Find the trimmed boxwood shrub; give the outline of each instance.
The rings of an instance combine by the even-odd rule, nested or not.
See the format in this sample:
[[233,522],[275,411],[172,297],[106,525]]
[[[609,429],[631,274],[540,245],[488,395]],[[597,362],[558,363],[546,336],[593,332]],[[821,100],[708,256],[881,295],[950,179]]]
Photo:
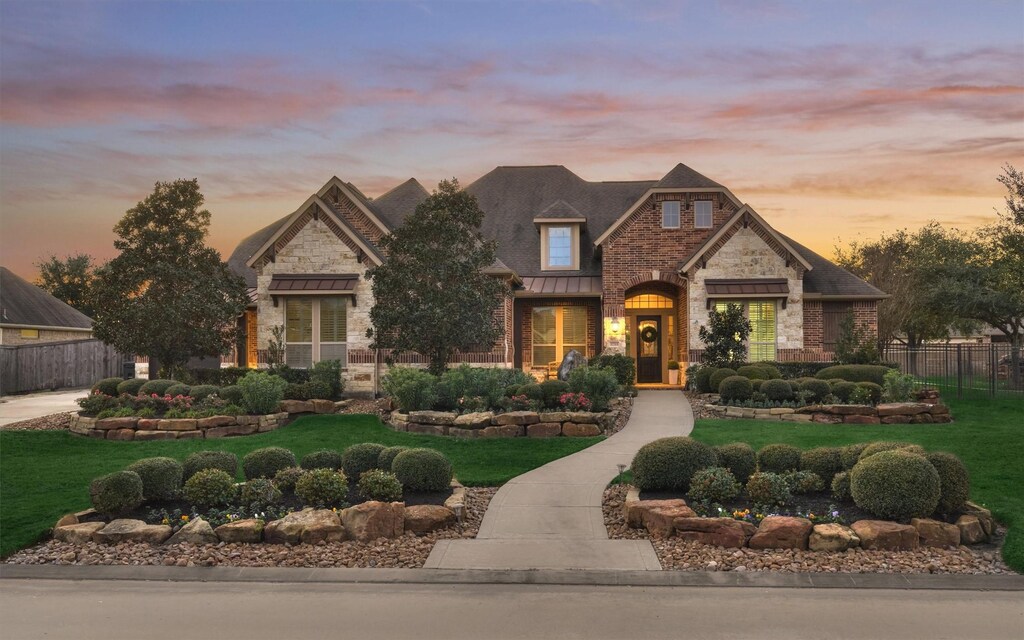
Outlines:
[[842,447],[840,451],[840,458],[843,469],[848,471],[852,469],[859,460],[861,454],[870,443],[856,443]]
[[722,503],[732,499],[739,494],[741,487],[734,476],[726,467],[709,467],[698,471],[692,476],[687,496],[692,500]]
[[218,397],[228,402],[229,404],[242,405],[242,398],[243,396],[241,387],[234,385],[222,387],[217,392]]
[[242,505],[255,509],[263,509],[270,506],[279,504],[283,498],[281,489],[271,480],[266,478],[258,478],[248,481],[242,485],[239,499]]
[[190,396],[191,386],[186,384],[179,383],[168,387],[165,394],[173,397],[182,396]]
[[792,497],[788,483],[783,475],[770,472],[757,472],[750,477],[746,484],[746,494],[755,505],[768,506],[782,506],[791,502]]
[[179,496],[183,481],[183,466],[178,461],[168,457],[154,457],[137,460],[125,469],[137,473],[143,482],[143,496],[145,500],[171,500]]
[[700,367],[694,377],[694,382],[696,389],[699,393],[712,393],[711,378],[716,369],[713,367],[705,365],[705,366]]
[[300,465],[302,469],[310,470],[320,468],[325,468],[333,470],[337,470],[341,468],[342,462],[342,457],[340,453],[335,450],[326,449],[322,449],[306,454],[302,459]]
[[883,390],[882,386],[873,382],[858,382],[856,385],[858,389],[866,390],[869,396],[870,401],[874,404],[880,402],[882,396]]
[[189,394],[194,400],[198,401],[203,400],[210,396],[218,393],[219,389],[216,385],[196,385],[191,387]]
[[720,384],[719,391],[722,402],[741,402],[750,399],[753,392],[751,382],[748,378],[738,375],[725,378]]
[[590,360],[590,366],[598,368],[609,368],[614,371],[618,384],[624,387],[630,387],[634,385],[636,373],[636,367],[635,360],[631,357],[621,354],[603,354],[595,357]]
[[362,473],[378,467],[380,455],[386,448],[383,444],[372,443],[354,444],[344,450],[341,457],[341,468],[348,478],[358,479]]
[[178,381],[165,379],[156,379],[145,382],[140,388],[139,393],[146,395],[151,395],[155,393],[159,396],[164,396],[169,388],[176,384],[180,384]]
[[822,369],[815,374],[816,378],[824,380],[836,378],[842,379],[851,382],[871,382],[879,385],[883,385],[885,373],[891,369],[881,365],[852,364],[848,365],[838,365],[832,366]]
[[793,471],[782,475],[789,486],[791,494],[800,495],[822,491],[826,486],[819,475],[810,471]]
[[821,402],[825,397],[831,393],[831,387],[828,382],[824,380],[809,379],[800,384],[800,390],[808,393],[807,401],[810,403],[817,402]]
[[234,479],[221,469],[207,468],[196,473],[185,482],[184,489],[185,498],[194,505],[200,508],[209,508],[229,505],[234,502],[237,495]]
[[322,508],[342,506],[348,495],[348,483],[346,475],[342,472],[328,469],[315,469],[306,473],[297,480],[295,487],[295,495],[302,501],[303,505]]
[[241,390],[241,402],[246,411],[252,414],[269,414],[278,411],[279,403],[283,400],[287,383],[283,378],[263,372],[253,371],[239,381],[238,386]]
[[133,471],[125,471],[116,472],[94,479],[90,485],[90,496],[93,507],[99,512],[109,515],[120,515],[131,511],[143,503],[143,483],[139,475]]
[[729,377],[737,375],[737,372],[733,369],[726,367],[715,369],[710,378],[711,393],[719,393],[719,388],[722,381]]
[[825,486],[830,486],[833,478],[836,474],[843,470],[843,465],[841,459],[841,449],[833,447],[820,447],[814,449],[803,451],[800,458],[800,469],[812,472],[819,476]]
[[635,455],[631,465],[634,486],[643,491],[658,490],[673,490],[688,491],[692,477],[698,471],[718,464],[715,452],[708,445],[688,437],[677,436],[658,439],[641,447]]
[[409,447],[403,446],[394,446],[383,449],[379,454],[376,467],[385,470],[390,471],[395,457],[401,452],[409,449]]
[[199,471],[211,468],[221,469],[234,478],[238,468],[238,458],[234,453],[223,451],[198,451],[187,456],[183,464],[183,480],[186,481]]
[[850,501],[852,498],[850,491],[850,475],[848,471],[843,471],[836,474],[832,480],[831,487],[832,496],[838,501]]
[[147,379],[137,378],[130,379],[121,381],[117,386],[116,390],[118,395],[122,394],[126,394],[134,396],[138,395],[142,387],[147,383]]
[[737,442],[714,447],[714,451],[717,457],[717,464],[729,470],[739,482],[744,483],[748,480],[749,476],[756,471],[756,453],[748,443]]
[[772,379],[781,379],[781,373],[775,367],[765,364],[757,363],[742,366],[737,369],[737,374],[743,376],[753,379],[767,380]]
[[400,410],[404,412],[433,409],[437,400],[436,377],[425,371],[408,367],[392,367],[382,379],[382,387],[384,391],[397,405]]
[[293,492],[296,484],[299,479],[308,472],[300,467],[289,467],[280,470],[274,475],[273,482],[283,491]]
[[851,494],[856,505],[880,518],[904,521],[914,517],[926,517],[934,513],[941,495],[940,477],[934,466],[923,456],[903,450],[890,450],[861,459],[850,473]]
[[344,389],[344,380],[342,376],[342,364],[340,360],[320,360],[314,364],[310,372],[310,380],[311,398],[318,399],[339,400]]
[[760,392],[761,388],[766,380],[760,379],[751,379],[750,381],[752,389],[754,393]]
[[561,396],[569,391],[569,383],[559,380],[548,380],[541,383],[540,386],[542,393],[544,406],[552,409],[560,407],[560,400]]
[[119,394],[118,389],[118,385],[125,381],[119,377],[112,377],[110,378],[105,378],[98,381],[92,386],[91,391],[94,392],[98,391],[106,395],[112,396],[116,396]]
[[297,466],[296,457],[292,452],[281,447],[274,446],[257,449],[245,455],[242,462],[244,476],[248,480],[256,478],[273,478],[280,469]]
[[452,467],[450,461],[441,453],[433,449],[420,448],[403,451],[393,460],[392,471],[404,487],[411,491],[434,492],[445,491],[449,489],[452,477]]
[[593,411],[606,411],[610,400],[618,395],[620,387],[614,371],[612,369],[587,366],[581,366],[570,371],[568,378],[571,393],[584,393],[593,404]]
[[795,446],[784,444],[769,444],[759,450],[756,457],[758,470],[764,472],[783,473],[799,469],[801,457],[801,450]]
[[878,441],[869,444],[863,449],[857,461],[863,460],[878,453],[885,451],[898,450],[904,449],[920,455],[924,455],[924,450],[918,445],[906,442],[890,441]]
[[940,480],[940,498],[937,510],[945,514],[951,514],[960,510],[969,498],[970,488],[970,482],[968,469],[956,455],[944,452],[932,452],[927,454],[926,458],[938,472]]
[[856,383],[841,380],[834,383],[830,383],[832,388],[832,393],[837,399],[843,403],[848,403],[854,391],[857,387]]
[[769,401],[779,402],[792,400],[794,396],[793,389],[789,382],[779,379],[770,379],[763,382],[760,387],[759,391],[765,394]]
[[402,485],[394,473],[380,469],[374,469],[363,473],[358,482],[359,493],[367,499],[385,502],[394,502],[402,499]]
[[521,385],[517,391],[517,395],[524,395],[530,400],[542,404],[544,401],[544,393],[540,385],[535,383]]

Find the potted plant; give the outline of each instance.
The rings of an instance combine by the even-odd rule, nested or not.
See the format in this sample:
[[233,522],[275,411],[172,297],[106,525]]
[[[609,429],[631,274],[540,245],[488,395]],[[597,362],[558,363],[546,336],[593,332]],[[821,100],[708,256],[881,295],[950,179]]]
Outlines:
[[669,377],[669,385],[677,385],[679,382],[679,372],[680,366],[678,362],[674,360],[669,360],[667,364],[668,373]]

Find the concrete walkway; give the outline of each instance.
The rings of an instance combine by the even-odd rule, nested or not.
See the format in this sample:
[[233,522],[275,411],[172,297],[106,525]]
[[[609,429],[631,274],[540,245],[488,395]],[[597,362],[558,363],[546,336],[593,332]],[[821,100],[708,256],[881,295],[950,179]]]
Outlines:
[[437,543],[426,563],[425,568],[494,569],[580,569],[657,570],[661,568],[651,544],[645,540],[608,540],[601,508],[604,489],[618,473],[618,464],[628,466],[637,450],[643,445],[657,438],[689,434],[693,426],[693,415],[686,397],[678,391],[652,391],[640,391],[635,401],[630,419],[622,431],[594,446],[514,478],[496,493],[485,515],[477,538],[473,540],[442,540]]
[[70,391],[51,392],[12,396],[3,396],[0,400],[0,426],[62,412],[78,411],[79,407],[75,400],[88,394],[88,389],[79,389]]

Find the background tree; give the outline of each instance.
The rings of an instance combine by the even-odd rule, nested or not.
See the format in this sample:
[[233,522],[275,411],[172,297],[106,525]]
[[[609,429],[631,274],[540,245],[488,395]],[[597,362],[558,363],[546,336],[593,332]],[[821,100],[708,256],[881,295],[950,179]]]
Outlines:
[[229,351],[235,338],[236,317],[245,310],[248,300],[244,280],[231,272],[218,253],[205,245],[212,214],[201,207],[204,201],[196,179],[157,182],[152,194],[127,212],[114,229],[118,237],[113,244],[121,253],[97,271],[93,289],[95,305],[94,335],[123,352],[149,356],[159,361],[163,376],[182,368],[192,356],[216,356]]
[[490,350],[501,334],[493,315],[510,289],[506,283],[484,272],[495,262],[496,242],[482,238],[480,228],[484,215],[474,197],[461,189],[457,180],[441,181],[436,190],[393,233],[382,238],[380,244],[387,257],[385,263],[368,270],[375,301],[370,313],[372,328],[366,333],[373,339],[372,348],[393,350],[388,363],[404,351],[418,352],[429,359],[431,373],[441,374],[457,351]]
[[91,288],[94,275],[94,265],[90,256],[85,253],[59,259],[56,255],[36,264],[40,274],[36,284],[50,294],[88,316],[93,317],[94,311],[91,300]]
[[745,362],[747,353],[746,341],[752,329],[751,323],[744,316],[742,306],[730,302],[723,311],[711,310],[709,314],[709,327],[701,326],[698,333],[700,339],[706,346],[701,360],[706,364],[722,367],[738,365]]

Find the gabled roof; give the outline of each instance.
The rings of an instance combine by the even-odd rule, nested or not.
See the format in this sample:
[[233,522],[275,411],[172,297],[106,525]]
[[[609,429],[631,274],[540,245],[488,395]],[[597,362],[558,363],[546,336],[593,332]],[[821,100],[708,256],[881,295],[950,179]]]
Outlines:
[[748,205],[743,205],[704,242],[688,259],[682,262],[678,269],[680,273],[685,273],[699,263],[706,260],[720,249],[722,241],[741,220],[745,223],[752,222],[758,225],[787,252],[799,261],[807,271],[812,271],[813,265],[801,253],[797,251],[786,237],[776,231],[755,211]]
[[400,226],[405,217],[415,211],[416,207],[429,196],[429,192],[414,178],[411,178],[371,201],[371,205],[378,212],[381,219],[392,229]]
[[585,221],[586,217],[576,208],[563,200],[559,199],[547,206],[538,214],[533,218],[534,222],[550,220],[564,220]]
[[685,165],[683,163],[678,164],[653,186],[656,188],[681,189],[704,188],[714,188],[725,189],[722,185],[716,182]]
[[92,326],[92,319],[38,287],[18,276],[5,267],[0,267],[0,325],[22,325],[28,327],[72,329],[73,330],[90,330]]

